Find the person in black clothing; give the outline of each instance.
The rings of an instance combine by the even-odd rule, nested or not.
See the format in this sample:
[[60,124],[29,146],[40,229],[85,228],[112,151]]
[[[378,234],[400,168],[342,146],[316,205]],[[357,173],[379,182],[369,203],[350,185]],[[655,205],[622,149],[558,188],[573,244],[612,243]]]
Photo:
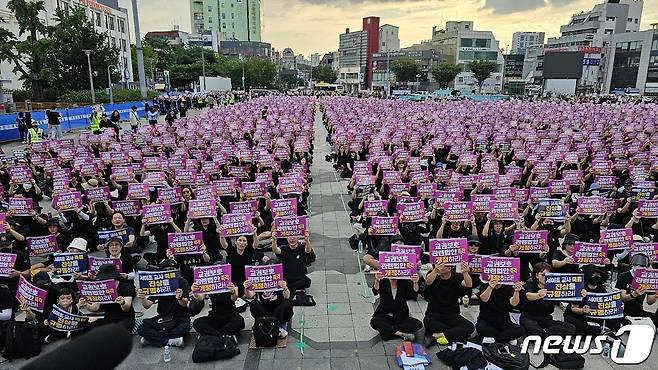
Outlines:
[[461,342],[466,341],[474,330],[473,324],[468,320],[460,315],[460,308],[459,299],[467,293],[467,289],[472,287],[472,281],[470,276],[468,263],[462,262],[460,266],[461,274],[453,272],[452,268],[443,264],[437,264],[425,277],[426,286],[425,297],[428,302],[427,308],[423,322],[426,328],[425,341],[426,347],[435,342],[442,345],[446,345],[450,342]]
[[117,110],[113,111],[110,117],[110,122],[112,123],[112,127],[115,132],[115,137],[118,141],[119,139],[119,134],[121,126],[121,118],[120,113]]
[[27,131],[27,126],[25,117],[23,112],[19,112],[16,119],[16,122],[20,137],[20,139],[22,143],[26,143]]
[[[245,327],[245,323],[243,318],[237,311],[235,304],[238,298],[238,288],[232,283],[228,284],[229,291],[224,293],[217,293],[208,295],[212,306],[211,310],[206,317],[200,317],[194,320],[193,326],[197,333],[204,335],[218,336],[222,335],[237,336]],[[205,298],[205,294],[194,294],[193,297],[196,302],[203,302]],[[198,287],[193,283],[192,291],[198,291]]]
[[523,284],[519,282],[512,286],[499,284],[497,280],[492,279],[485,285],[483,285],[479,294],[480,310],[476,325],[477,333],[482,337],[493,337],[496,342],[507,342],[514,341],[526,333],[523,327],[512,322],[509,315],[512,310],[520,307],[520,292],[523,288]]
[[[190,329],[190,313],[188,309],[188,299],[190,288],[188,281],[180,276],[179,281],[179,287],[175,292],[175,296],[153,297],[147,297],[142,289],[138,290],[137,295],[145,309],[149,309],[153,304],[157,304],[157,316],[144,320],[142,325],[138,327],[137,332],[142,337],[140,341],[144,345],[152,345],[157,347],[161,347],[167,345],[178,347],[183,347],[184,343],[183,338]],[[168,259],[161,262],[159,266],[162,271],[177,269],[177,264],[173,259]]]
[[[6,222],[5,227],[6,232],[0,235],[0,253],[6,253],[15,254],[17,257],[13,267],[8,277],[0,277],[0,284],[6,285],[10,289],[13,298],[16,293],[20,275],[27,279],[30,277],[31,262],[28,253],[23,249],[14,247],[14,240],[16,240],[12,234],[13,228]],[[18,308],[18,301],[14,299],[13,302],[14,308]]]
[[68,288],[61,288],[48,293],[56,297],[55,301],[46,309],[44,309],[44,313],[33,312],[27,304],[27,302],[23,302],[20,309],[26,313],[26,322],[35,322],[37,326],[40,338],[46,343],[51,343],[58,339],[67,339],[80,332],[60,331],[56,330],[49,327],[48,317],[54,305],[63,310],[72,314],[79,314],[79,309],[74,300],[74,291]]
[[141,259],[139,255],[135,256],[132,256],[123,249],[124,243],[121,238],[112,238],[106,243],[107,247],[105,251],[106,258],[117,258],[121,260],[122,269],[121,267],[121,276],[125,279],[132,279],[134,276],[134,267],[137,262]]
[[[220,237],[220,244],[227,253],[227,261],[231,266],[231,275],[233,283],[235,284],[239,291],[238,297],[241,297],[244,293],[244,283],[246,279],[245,274],[245,266],[253,264],[256,260],[255,253],[255,245],[257,242],[257,237],[255,234],[249,238],[246,236],[240,236],[235,239]],[[251,244],[249,241],[251,238]]]
[[[576,334],[585,335],[596,335],[601,334],[603,325],[615,332],[621,327],[621,319],[608,319],[604,320],[596,319],[591,319],[585,316],[590,312],[590,307],[585,304],[587,298],[586,297],[588,293],[608,293],[603,283],[608,279],[608,273],[599,269],[595,266],[589,266],[583,267],[586,285],[581,293],[584,299],[580,302],[569,303],[564,313],[564,321],[574,325],[576,329]],[[589,325],[593,323],[597,325]]]
[[649,258],[643,254],[637,254],[632,257],[631,262],[632,270],[619,274],[617,279],[616,288],[621,290],[624,303],[624,315],[634,317],[649,317],[655,325],[658,325],[658,313],[652,313],[644,310],[644,303],[645,297],[648,304],[652,306],[658,299],[658,292],[649,295],[644,288],[637,289],[633,290],[631,287],[634,273],[638,268],[645,268],[649,267]]
[[[481,254],[487,255],[501,253],[507,249],[512,243],[512,235],[509,233],[513,231],[514,227],[506,228],[505,229],[503,221],[497,220],[492,221],[487,219],[482,233],[484,238],[483,241],[483,245],[481,248]],[[491,230],[490,226],[494,226]]]
[[174,122],[177,118],[176,111],[173,109],[171,109],[167,114],[165,118],[165,121],[170,125],[168,126],[172,126]]
[[251,289],[252,285],[251,281],[247,279],[244,283],[245,295],[246,299],[253,299],[249,304],[251,314],[255,320],[262,317],[274,317],[279,328],[279,338],[286,338],[288,334],[287,327],[287,323],[291,320],[294,313],[291,301],[289,299],[291,293],[285,280],[280,281],[279,286],[282,290],[278,291],[257,293]]
[[449,222],[449,225],[447,225],[448,221],[443,216],[441,225],[437,231],[436,238],[466,238],[472,234],[472,230],[469,230],[462,222],[456,221]]
[[199,219],[197,223],[192,220],[187,220],[184,227],[184,232],[201,231],[203,236],[203,241],[212,262],[222,261],[223,257],[220,253],[219,244],[220,246],[219,238],[220,230],[220,224],[216,217],[212,219],[206,218]]
[[107,264],[100,267],[95,279],[99,281],[111,279],[118,281],[117,290],[118,296],[115,303],[103,304],[95,303],[91,304],[86,302],[84,298],[80,298],[80,308],[86,308],[92,312],[96,312],[100,311],[104,312],[104,318],[90,323],[90,327],[97,327],[102,325],[114,323],[122,326],[131,333],[135,324],[135,312],[132,305],[132,301],[136,294],[134,286],[129,282],[122,279],[114,264]]
[[418,275],[413,275],[410,280],[401,280],[383,279],[381,272],[375,272],[375,281],[372,289],[374,294],[380,296],[380,302],[373,315],[370,322],[371,327],[379,332],[382,340],[387,341],[396,338],[400,338],[411,341],[415,340],[415,333],[422,328],[422,322],[409,316],[409,308],[406,302],[413,294],[419,292],[419,279]]
[[183,231],[174,223],[173,218],[170,218],[168,223],[148,226],[143,224],[140,232],[140,236],[145,237],[153,236],[156,243],[156,253],[144,253],[144,259],[151,264],[156,265],[161,261],[167,257],[168,243],[168,233],[179,233]]
[[545,288],[545,273],[551,271],[550,265],[544,262],[539,262],[533,267],[532,280],[526,283],[525,288],[525,301],[520,320],[521,324],[525,329],[528,335],[539,335],[544,339],[550,335],[573,335],[575,332],[575,326],[570,323],[557,321],[553,319],[552,315],[555,308],[555,303],[551,301],[544,301],[547,292]]
[[311,281],[307,275],[308,273],[307,267],[309,254],[313,251],[309,236],[309,231],[307,228],[305,240],[301,241],[296,237],[287,238],[285,243],[279,247],[277,238],[272,238],[272,249],[283,265],[284,278],[287,282],[288,288],[293,292],[302,291],[310,287]]

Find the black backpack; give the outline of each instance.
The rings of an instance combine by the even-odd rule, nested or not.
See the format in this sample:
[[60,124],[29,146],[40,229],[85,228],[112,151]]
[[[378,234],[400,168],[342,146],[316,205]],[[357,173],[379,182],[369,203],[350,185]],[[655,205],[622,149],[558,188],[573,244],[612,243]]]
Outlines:
[[483,353],[486,360],[499,367],[506,370],[525,370],[529,369],[530,363],[528,354],[523,354],[520,347],[514,345],[501,343],[494,343],[483,345]]
[[545,367],[551,365],[559,369],[583,369],[585,365],[585,361],[584,357],[576,353],[571,354],[567,354],[561,351],[557,354],[544,354],[544,360],[541,364],[535,367],[533,364],[536,369],[540,369]]
[[9,321],[2,324],[2,342],[4,349],[2,356],[9,361],[20,358],[27,359],[39,355],[41,351],[41,343],[36,326],[22,321]]
[[262,317],[255,319],[252,329],[255,345],[260,348],[265,347],[275,347],[277,342],[278,334],[278,328],[276,320],[274,317]]
[[202,335],[198,339],[192,354],[192,359],[194,363],[200,363],[233,357],[240,354],[240,349],[238,349],[234,339],[230,336],[223,335],[221,336],[212,336]]
[[294,293],[290,298],[290,300],[293,306],[314,306],[317,304],[316,303],[312,295],[309,295],[302,291],[301,291]]

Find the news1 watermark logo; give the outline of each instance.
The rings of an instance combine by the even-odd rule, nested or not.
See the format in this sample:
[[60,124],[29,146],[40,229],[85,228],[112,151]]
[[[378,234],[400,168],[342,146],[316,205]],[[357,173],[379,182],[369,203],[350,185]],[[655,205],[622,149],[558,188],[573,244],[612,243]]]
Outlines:
[[[617,364],[628,365],[632,365],[639,364],[647,360],[651,353],[655,335],[655,330],[651,325],[637,324],[622,326],[616,333],[616,338],[627,338],[625,343],[622,343],[622,339],[614,339],[613,343],[610,349],[610,359]],[[561,352],[568,354],[588,354],[599,355],[603,353],[609,336],[562,336],[552,335],[543,339],[539,336],[534,335],[525,337],[522,346],[521,353],[529,353],[529,347],[533,343],[533,349],[532,353],[536,355],[541,351],[545,354],[557,354]]]

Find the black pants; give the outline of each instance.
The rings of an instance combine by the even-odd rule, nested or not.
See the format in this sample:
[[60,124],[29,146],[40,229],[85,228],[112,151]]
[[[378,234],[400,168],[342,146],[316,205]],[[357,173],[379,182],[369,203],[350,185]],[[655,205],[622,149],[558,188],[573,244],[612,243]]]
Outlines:
[[451,342],[463,342],[467,340],[474,331],[474,326],[470,321],[459,315],[449,315],[434,313],[427,313],[423,321],[426,329],[426,335],[431,335],[437,333],[443,333],[447,340]]
[[396,338],[395,332],[400,332],[409,334],[413,334],[422,328],[422,323],[415,318],[409,317],[401,319],[392,317],[392,316],[385,314],[375,315],[371,318],[370,323],[371,327],[379,332],[382,340],[387,341]]
[[103,318],[90,323],[87,327],[89,330],[108,324],[117,324],[122,326],[130,333],[132,333],[135,325],[135,321],[133,316],[133,318],[129,318],[117,321],[118,320],[110,320]]
[[159,347],[163,347],[167,344],[168,340],[185,336],[190,331],[190,320],[189,316],[184,318],[176,318],[177,324],[165,332],[158,330],[153,324],[152,320],[144,320],[141,326],[137,330],[138,334],[154,346]]
[[309,288],[311,285],[311,279],[306,276],[290,276],[286,278],[287,286],[291,292],[303,290]]
[[479,336],[484,337],[493,337],[496,342],[509,342],[525,335],[525,329],[521,326],[510,321],[504,322],[492,322],[483,320],[479,317],[476,325],[476,329]]
[[27,135],[27,127],[24,125],[18,125],[18,129],[20,136],[20,140],[23,141],[26,139]]
[[573,324],[554,320],[550,317],[529,317],[522,314],[520,320],[522,326],[524,327],[528,335],[538,335],[544,339],[551,335],[572,335],[576,332],[576,328]]
[[274,317],[277,321],[277,325],[281,325],[290,321],[293,315],[293,308],[292,304],[289,300],[285,299],[273,302],[266,301],[262,301],[255,299],[249,303],[251,315],[255,318],[266,317]]
[[245,327],[245,323],[243,317],[237,313],[226,313],[224,314],[214,314],[204,317],[200,317],[193,321],[193,326],[196,332],[203,335],[219,336],[220,335],[238,335]]
[[[587,320],[585,316],[582,315],[566,314],[564,316],[564,321],[571,324],[575,327],[576,334],[585,335],[600,335],[604,322],[603,320]],[[605,321],[605,327],[606,327],[615,332],[621,327],[622,323],[620,319],[609,319]],[[599,325],[597,326],[589,325],[588,321]]]

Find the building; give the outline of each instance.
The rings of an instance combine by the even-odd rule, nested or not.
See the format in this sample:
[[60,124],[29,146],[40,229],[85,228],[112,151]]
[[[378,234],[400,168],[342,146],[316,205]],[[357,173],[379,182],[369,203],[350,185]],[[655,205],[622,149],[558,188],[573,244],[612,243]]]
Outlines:
[[[78,7],[83,8],[87,17],[94,25],[97,32],[105,34],[109,44],[119,49],[119,57],[117,61],[117,67],[122,73],[122,82],[130,82],[134,81],[132,74],[132,66],[130,44],[130,33],[128,11],[118,5],[118,0],[43,0],[45,11],[42,15],[42,19],[47,26],[55,23],[55,12],[58,7],[66,13]],[[13,65],[3,60],[0,64],[0,79],[4,79],[3,85],[4,89],[13,90],[22,89],[22,83],[13,72]],[[0,0],[0,28],[6,29],[18,35],[18,22],[7,7],[8,0]]]
[[296,68],[296,58],[294,52],[291,48],[285,48],[282,53],[281,56],[281,67],[284,69],[291,70],[295,70]]
[[527,47],[524,58],[522,78],[528,84],[540,85],[542,80],[543,72],[544,44],[540,44]]
[[363,23],[362,30],[367,33],[367,50],[365,70],[365,88],[369,90],[372,86],[373,75],[372,62],[372,54],[379,52],[380,42],[380,18],[372,16],[370,17],[363,18]]
[[633,93],[638,93],[643,95],[658,96],[658,27],[657,29],[640,32],[615,34],[610,37],[604,51],[606,57],[603,61],[603,93],[616,93],[620,92]]
[[379,37],[380,41],[379,52],[396,52],[400,50],[399,27],[387,24],[381,26],[379,31],[380,35]]
[[192,46],[202,47],[206,49],[215,51],[219,53],[220,47],[220,43],[225,41],[224,34],[215,30],[206,30],[203,34],[199,34],[189,35],[187,38],[187,45]]
[[512,80],[519,80],[523,78],[523,70],[524,66],[525,54],[508,54],[504,56],[505,65],[504,72],[504,82]]
[[319,64],[321,65],[325,65],[331,67],[333,70],[338,72],[340,68],[339,53],[338,51],[334,51],[336,52],[325,53],[322,58]]
[[544,32],[515,32],[513,35],[511,49],[510,54],[525,54],[526,49],[531,46],[537,45],[544,44],[545,34]]
[[445,57],[430,50],[424,50],[422,51],[408,51],[386,52],[376,53],[372,55],[373,81],[372,89],[385,91],[389,94],[394,90],[401,87],[395,80],[395,74],[390,71],[390,65],[396,61],[402,59],[408,59],[415,60],[420,66],[423,83],[425,86],[419,86],[419,90],[429,90],[428,87],[434,83],[431,73],[432,67],[445,61]]
[[168,31],[150,31],[145,34],[145,38],[158,38],[163,39],[167,41],[169,45],[187,45],[188,41],[189,33],[179,30],[174,27],[174,30]]
[[582,77],[578,82],[578,91],[585,92],[601,91],[602,87],[602,77],[600,68],[601,52],[606,42],[612,35],[639,32],[643,7],[643,0],[606,0],[602,3],[596,4],[591,10],[578,13],[573,15],[568,24],[561,26],[561,36],[548,39],[545,51],[583,51],[588,62],[583,67]]
[[223,33],[227,40],[240,41],[248,41],[261,42],[261,19],[262,13],[260,0],[190,0],[190,12],[192,29],[194,33],[202,33],[207,30],[212,30]]
[[366,68],[368,57],[368,31],[358,31],[350,32],[349,27],[344,34],[339,35],[339,66],[338,81],[344,86],[344,90],[349,93],[356,93],[366,87]]
[[219,42],[219,53],[224,56],[230,58],[255,58],[271,60],[272,58],[271,50],[272,50],[271,44],[262,42],[225,40]]
[[310,65],[313,67],[317,66],[320,64],[321,56],[319,53],[313,53],[311,56]]

